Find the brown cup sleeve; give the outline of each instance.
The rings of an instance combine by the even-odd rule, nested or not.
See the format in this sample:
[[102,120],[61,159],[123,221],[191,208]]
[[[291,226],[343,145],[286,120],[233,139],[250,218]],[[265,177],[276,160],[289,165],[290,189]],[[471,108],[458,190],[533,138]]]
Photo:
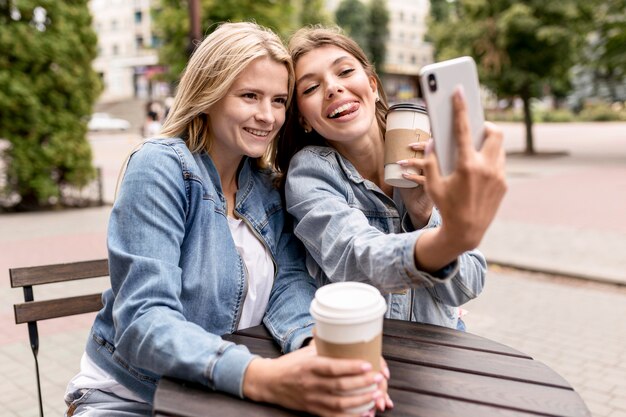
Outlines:
[[423,158],[423,152],[413,150],[407,145],[417,142],[425,142],[430,138],[430,134],[420,129],[390,129],[385,134],[385,152],[384,163],[387,164],[394,163],[400,160],[412,158]]

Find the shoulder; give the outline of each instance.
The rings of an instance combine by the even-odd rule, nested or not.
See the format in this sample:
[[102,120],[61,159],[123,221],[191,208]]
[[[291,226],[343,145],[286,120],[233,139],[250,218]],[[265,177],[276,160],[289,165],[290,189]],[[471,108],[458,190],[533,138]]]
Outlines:
[[316,167],[324,171],[326,170],[335,171],[340,168],[339,162],[340,156],[334,148],[326,146],[307,146],[295,154],[290,164],[289,171],[296,170],[304,168],[308,169]]
[[184,173],[197,171],[197,163],[189,149],[181,138],[164,138],[162,139],[151,139],[144,141],[138,149],[131,154],[131,164],[139,164],[145,167],[146,165],[154,168],[158,170],[165,169],[172,169],[174,164]]

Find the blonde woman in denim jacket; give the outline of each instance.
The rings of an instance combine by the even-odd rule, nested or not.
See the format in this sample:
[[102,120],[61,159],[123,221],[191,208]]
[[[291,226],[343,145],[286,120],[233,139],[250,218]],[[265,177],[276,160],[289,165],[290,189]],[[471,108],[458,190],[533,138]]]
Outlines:
[[[455,172],[446,178],[440,175],[434,153],[425,158],[402,161],[405,166],[411,166],[425,174],[405,177],[421,185],[412,189],[396,189],[384,183],[383,149],[387,100],[379,79],[360,47],[337,29],[315,27],[301,29],[292,36],[289,45],[296,73],[296,103],[287,126],[287,133],[279,142],[277,164],[286,176],[284,192],[288,211],[295,219],[294,233],[304,244],[308,252],[307,267],[320,285],[330,282],[353,280],[366,282],[379,288],[386,295],[388,306],[387,317],[464,329],[459,317],[460,306],[477,296],[483,289],[487,265],[482,254],[475,249],[493,218],[506,189],[501,131],[487,122],[482,149],[476,152],[471,146],[464,100],[459,90],[455,97],[455,132],[460,149],[459,160]],[[424,144],[414,144],[413,150],[424,150]]]
[[[304,265],[304,251],[292,235],[271,171],[265,167],[272,157],[272,145],[283,124],[293,88],[293,69],[289,55],[275,33],[250,23],[222,24],[197,47],[183,75],[171,110],[158,138],[150,140],[131,156],[110,218],[108,241],[111,288],[103,294],[104,307],[96,317],[78,373],[66,390],[67,416],[151,415],[151,405],[158,380],[163,375],[189,380],[240,397],[277,404],[323,416],[351,416],[343,410],[369,403],[374,396],[380,403],[387,385],[382,374],[370,372],[372,366],[364,361],[323,358],[316,355],[313,345],[299,349],[311,335],[312,321],[308,309],[316,288]],[[273,360],[255,356],[244,346],[225,341],[220,335],[264,323],[284,352],[292,352]],[[375,383],[381,387],[373,392],[343,396],[336,389],[359,389]]]

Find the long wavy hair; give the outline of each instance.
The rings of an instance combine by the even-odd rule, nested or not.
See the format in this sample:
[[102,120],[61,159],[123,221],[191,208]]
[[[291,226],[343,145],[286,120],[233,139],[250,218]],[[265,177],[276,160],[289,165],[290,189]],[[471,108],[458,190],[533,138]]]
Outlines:
[[[162,136],[183,138],[191,152],[209,151],[212,143],[210,120],[206,112],[216,103],[225,96],[237,78],[250,63],[259,58],[268,57],[277,62],[284,65],[288,72],[288,88],[287,109],[289,106],[294,92],[294,72],[291,57],[281,40],[274,32],[254,23],[242,22],[240,23],[223,23],[212,33],[206,37],[193,53],[181,77],[171,109],[160,132]],[[261,158],[257,158],[257,164],[261,167],[273,167],[276,150],[276,139]]]
[[[329,45],[341,48],[357,59],[364,69],[367,75],[375,78],[378,94],[380,99],[376,104],[376,119],[380,131],[384,138],[386,123],[386,115],[388,107],[388,101],[380,80],[373,66],[360,46],[352,39],[343,33],[339,27],[327,27],[316,25],[302,28],[295,32],[290,39],[288,46],[293,62],[294,67],[302,56],[318,48]],[[314,130],[307,134],[300,123],[300,115],[297,104],[297,100],[294,100],[288,115],[284,134],[279,137],[275,168],[281,173],[281,185],[283,185],[291,159],[298,151],[308,145],[318,145],[329,146],[326,140]]]

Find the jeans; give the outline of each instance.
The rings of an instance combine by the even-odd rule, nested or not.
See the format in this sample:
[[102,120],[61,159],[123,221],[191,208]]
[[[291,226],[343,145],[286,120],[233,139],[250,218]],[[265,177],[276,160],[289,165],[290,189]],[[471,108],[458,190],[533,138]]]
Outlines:
[[94,417],[116,416],[123,417],[144,417],[152,415],[152,406],[147,403],[137,402],[119,397],[113,394],[94,389],[81,389],[66,396],[65,401],[68,406],[65,417],[79,416]]

